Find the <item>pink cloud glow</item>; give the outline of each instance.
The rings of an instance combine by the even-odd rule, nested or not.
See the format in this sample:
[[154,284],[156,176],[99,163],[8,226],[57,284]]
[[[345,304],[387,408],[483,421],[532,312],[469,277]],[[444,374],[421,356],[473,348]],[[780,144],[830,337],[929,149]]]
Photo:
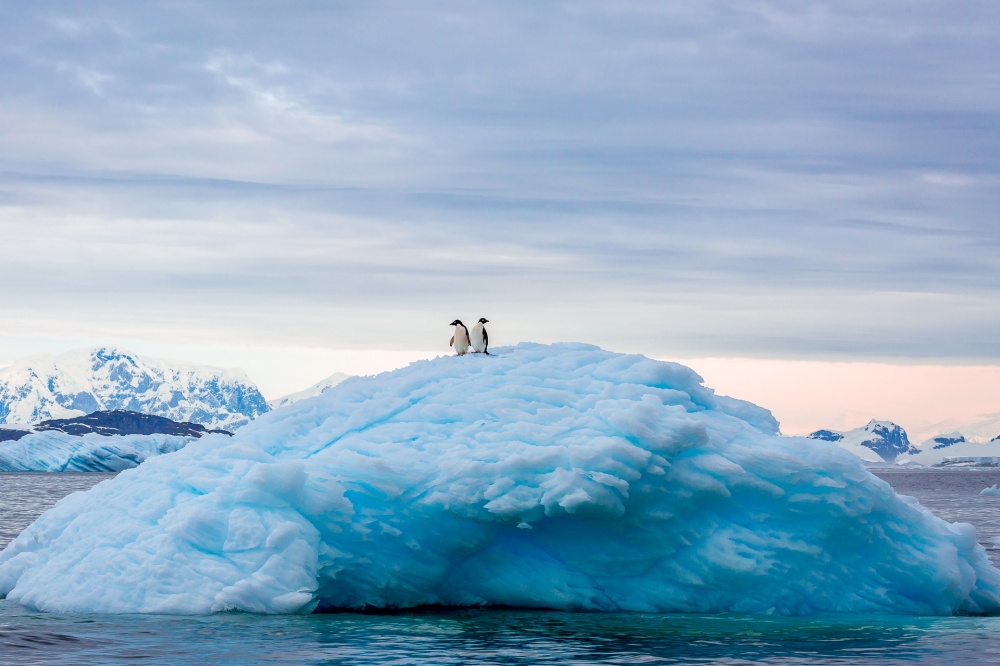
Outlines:
[[781,424],[783,435],[804,435],[821,428],[844,430],[864,425],[869,419],[891,420],[904,427],[915,444],[942,432],[958,430],[970,438],[992,438],[1000,433],[1000,366],[900,365],[881,363],[708,358],[680,360],[704,377],[705,383],[719,393],[750,401],[770,409]]

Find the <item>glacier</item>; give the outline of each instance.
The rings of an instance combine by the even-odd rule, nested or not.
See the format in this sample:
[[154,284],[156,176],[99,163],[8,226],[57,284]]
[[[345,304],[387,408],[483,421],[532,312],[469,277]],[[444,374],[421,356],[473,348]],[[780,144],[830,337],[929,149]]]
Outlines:
[[107,436],[95,434],[74,435],[54,430],[31,432],[16,440],[0,442],[0,472],[117,472],[137,466],[150,457],[177,451],[199,437],[161,434],[141,435],[121,435]]
[[781,436],[770,412],[746,402],[714,394],[695,372],[683,366],[580,344],[522,344],[487,355],[446,356],[373,377],[353,377],[317,396],[266,414],[228,437],[210,435],[60,501],[0,552],[0,594],[36,610],[63,612],[200,614],[233,610],[266,613],[301,613],[338,609],[399,609],[426,606],[505,606],[601,611],[778,613],[869,612],[916,614],[994,613],[1000,611],[1000,578],[970,525],[947,523],[871,474],[857,457],[827,442]]

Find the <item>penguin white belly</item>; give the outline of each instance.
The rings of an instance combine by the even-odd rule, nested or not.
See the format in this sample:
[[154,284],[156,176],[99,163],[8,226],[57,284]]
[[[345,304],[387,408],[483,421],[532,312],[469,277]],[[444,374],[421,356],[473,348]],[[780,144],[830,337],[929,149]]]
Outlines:
[[476,352],[482,353],[486,350],[486,346],[483,334],[484,328],[481,323],[477,323],[470,332],[471,341],[470,342],[472,349]]
[[458,355],[463,355],[467,353],[469,349],[469,339],[468,334],[463,326],[456,326],[453,341],[453,345],[455,350]]

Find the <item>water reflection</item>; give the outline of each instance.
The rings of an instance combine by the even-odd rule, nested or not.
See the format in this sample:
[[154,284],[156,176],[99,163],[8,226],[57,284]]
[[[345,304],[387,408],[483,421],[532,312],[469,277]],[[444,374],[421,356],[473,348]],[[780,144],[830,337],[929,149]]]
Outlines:
[[32,613],[6,601],[0,603],[0,657],[16,658],[20,664],[81,663],[245,664],[250,663],[350,664],[616,664],[661,663],[793,664],[942,663],[958,660],[974,664],[995,663],[1000,653],[1000,618],[913,618],[881,617],[767,618],[730,615],[716,616],[566,613],[500,610],[445,611],[386,616],[346,614],[276,617],[233,614],[188,618],[147,616],[54,616]]

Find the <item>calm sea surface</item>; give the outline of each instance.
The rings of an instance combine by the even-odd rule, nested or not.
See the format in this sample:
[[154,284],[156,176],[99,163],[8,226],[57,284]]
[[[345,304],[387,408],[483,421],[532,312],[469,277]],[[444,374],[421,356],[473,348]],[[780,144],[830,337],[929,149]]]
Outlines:
[[[925,618],[869,616],[831,616],[794,619],[724,615],[575,614],[551,612],[469,610],[379,615],[258,616],[245,614],[222,614],[204,617],[55,615],[33,612],[5,600],[0,602],[0,664],[171,664],[503,664],[950,664],[1000,664],[1000,618]],[[912,495],[945,520],[971,522],[996,563],[1000,565],[1000,496],[980,496],[979,491],[1000,481],[1000,470],[889,470],[876,472],[903,494]],[[0,474],[0,548],[59,498],[111,476],[107,474]]]

